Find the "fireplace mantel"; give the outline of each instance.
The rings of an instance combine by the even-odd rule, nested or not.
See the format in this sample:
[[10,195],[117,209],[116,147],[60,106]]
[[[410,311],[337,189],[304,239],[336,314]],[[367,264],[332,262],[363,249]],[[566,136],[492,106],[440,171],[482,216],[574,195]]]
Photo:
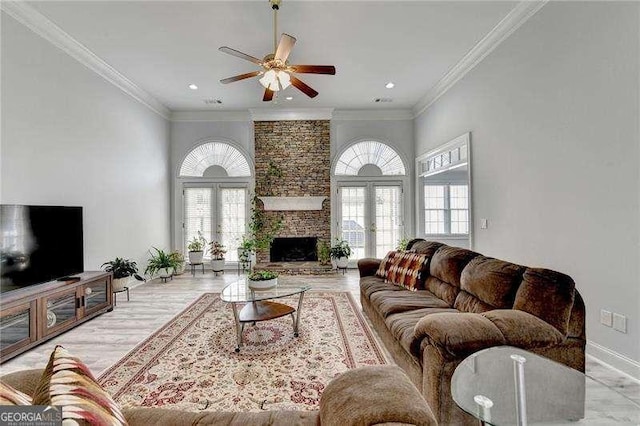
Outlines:
[[328,197],[321,196],[284,197],[261,196],[258,198],[263,202],[265,210],[278,211],[290,211],[313,210],[322,210],[323,201]]

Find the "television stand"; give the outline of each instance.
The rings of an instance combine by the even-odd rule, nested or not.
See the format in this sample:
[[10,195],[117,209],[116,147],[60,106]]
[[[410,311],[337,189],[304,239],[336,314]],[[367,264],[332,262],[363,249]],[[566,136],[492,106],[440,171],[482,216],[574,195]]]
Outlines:
[[58,280],[13,290],[2,294],[2,305],[0,309],[0,364],[22,353],[103,313],[113,309],[112,274],[96,270],[96,272],[86,272],[70,277],[71,281],[62,281]]
[[81,280],[82,278],[78,276],[66,276],[59,278],[55,281],[70,282],[76,282]]

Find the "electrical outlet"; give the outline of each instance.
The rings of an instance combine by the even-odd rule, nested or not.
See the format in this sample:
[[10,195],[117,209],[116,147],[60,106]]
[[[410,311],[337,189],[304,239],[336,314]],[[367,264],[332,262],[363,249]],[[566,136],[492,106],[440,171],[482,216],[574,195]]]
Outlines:
[[482,219],[481,220],[481,229],[487,229],[488,227],[488,220],[484,218]]
[[626,318],[625,316],[620,314],[614,313],[613,316],[613,328],[618,331],[624,333],[626,333]]
[[601,308],[600,315],[600,323],[608,327],[612,327],[613,325],[613,319],[612,312],[602,309]]

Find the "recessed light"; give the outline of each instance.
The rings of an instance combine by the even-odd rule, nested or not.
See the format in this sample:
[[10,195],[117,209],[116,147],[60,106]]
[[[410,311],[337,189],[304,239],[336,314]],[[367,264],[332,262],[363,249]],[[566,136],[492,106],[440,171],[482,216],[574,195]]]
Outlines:
[[292,100],[294,98],[292,96],[288,96],[284,99],[288,100]]
[[193,90],[197,90],[198,88],[198,86],[197,85],[192,83],[193,84],[189,84],[189,89]]
[[389,82],[384,86],[388,89],[390,89],[394,88],[395,84],[393,82]]

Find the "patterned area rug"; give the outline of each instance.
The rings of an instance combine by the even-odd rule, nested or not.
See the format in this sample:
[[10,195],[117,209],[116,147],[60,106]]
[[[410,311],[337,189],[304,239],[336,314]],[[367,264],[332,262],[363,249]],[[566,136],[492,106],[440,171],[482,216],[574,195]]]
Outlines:
[[[305,295],[301,314],[299,338],[293,337],[291,316],[246,326],[243,337],[244,343],[240,353],[235,352],[235,333],[231,306],[221,301],[218,294],[205,294],[128,354],[100,377],[99,381],[121,406],[147,406],[175,408],[191,411],[213,411],[308,410],[317,409],[322,392],[330,380],[341,372],[363,366],[388,363],[374,336],[350,294],[345,292],[309,292]],[[278,300],[296,307],[298,296]]]

